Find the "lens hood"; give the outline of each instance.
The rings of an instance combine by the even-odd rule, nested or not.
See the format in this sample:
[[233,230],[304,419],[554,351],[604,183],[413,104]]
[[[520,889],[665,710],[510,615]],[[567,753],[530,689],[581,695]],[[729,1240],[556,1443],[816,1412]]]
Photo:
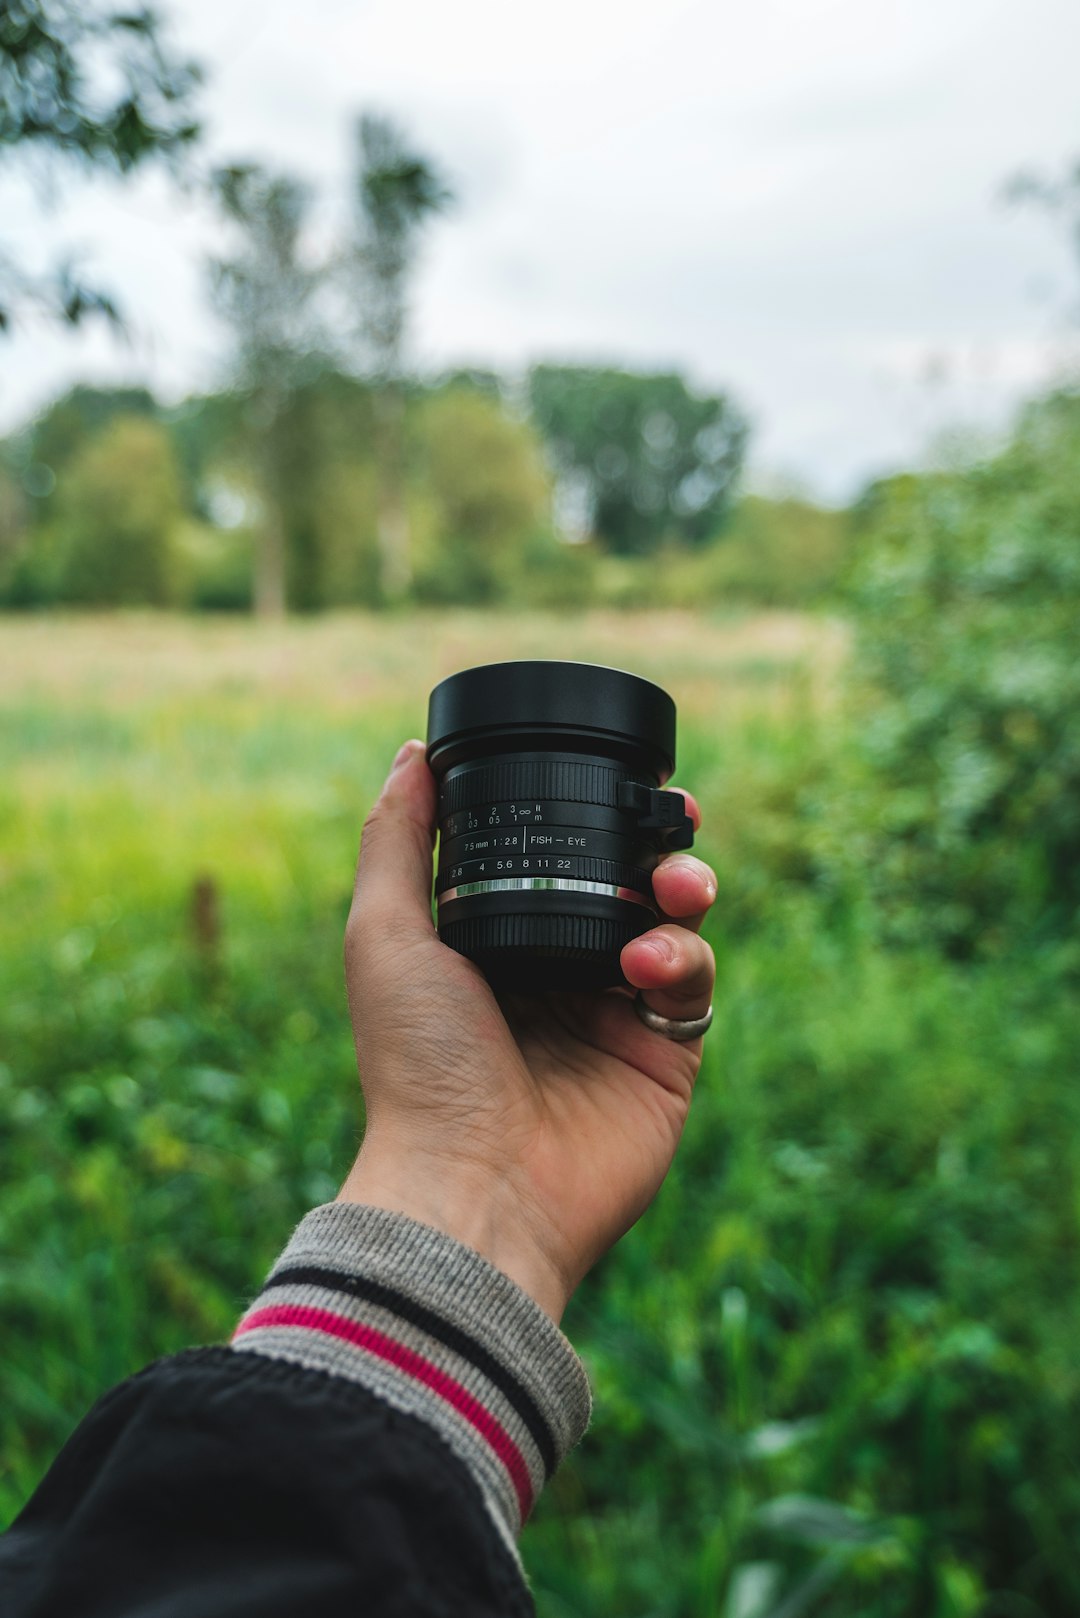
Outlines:
[[453,674],[434,688],[429,699],[427,760],[438,776],[462,760],[476,755],[478,743],[485,752],[501,747],[578,749],[633,760],[660,784],[670,778],[675,766],[676,709],[666,690],[643,678],[608,666],[564,661],[521,660],[478,666]]

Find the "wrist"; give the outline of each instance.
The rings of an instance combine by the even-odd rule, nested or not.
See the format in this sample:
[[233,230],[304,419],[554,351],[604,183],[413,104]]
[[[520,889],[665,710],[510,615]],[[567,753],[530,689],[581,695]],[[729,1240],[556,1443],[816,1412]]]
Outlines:
[[477,1252],[522,1288],[558,1324],[573,1288],[531,1230],[519,1196],[507,1180],[478,1166],[427,1160],[413,1152],[384,1149],[367,1138],[335,1200],[340,1203],[357,1203],[401,1214],[440,1231]]

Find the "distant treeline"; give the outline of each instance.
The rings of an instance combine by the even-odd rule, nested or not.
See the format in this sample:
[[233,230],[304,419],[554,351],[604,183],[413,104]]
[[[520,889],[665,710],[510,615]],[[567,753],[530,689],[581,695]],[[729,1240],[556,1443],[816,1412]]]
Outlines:
[[[513,385],[488,372],[464,372],[404,386],[403,478],[410,556],[408,599],[419,603],[676,605],[735,599],[797,604],[829,594],[848,555],[849,519],[796,498],[773,500],[737,494],[748,426],[730,398],[695,394],[676,374],[644,375],[603,368],[537,366]],[[243,611],[251,608],[259,553],[268,525],[281,536],[288,606],[297,611],[385,603],[380,553],[379,387],[315,360],[268,423],[258,393],[231,391],[195,397],[167,410],[146,389],[77,387],[0,446],[0,603],[10,608],[136,605]]]

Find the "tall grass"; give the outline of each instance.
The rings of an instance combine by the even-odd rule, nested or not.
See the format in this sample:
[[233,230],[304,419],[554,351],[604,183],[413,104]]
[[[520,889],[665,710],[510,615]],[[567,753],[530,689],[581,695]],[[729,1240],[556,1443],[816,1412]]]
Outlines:
[[565,1325],[589,1365],[597,1403],[593,1431],[543,1499],[523,1545],[544,1616],[1023,1618],[1077,1611],[1080,1591],[1072,1548],[1080,1521],[1077,1202],[1080,1093],[1073,1081],[1080,1019],[1043,960],[965,968],[927,951],[886,949],[864,890],[828,881],[817,858],[846,744],[834,703],[845,638],[838,625],[782,615],[723,620],[680,614],[491,620],[465,613],[384,621],[353,616],[275,629],[150,618],[0,623],[0,1154],[0,1513],[13,1515],[87,1405],[110,1384],[160,1353],[224,1336],[297,1217],[336,1190],[361,1125],[339,950],[360,824],[399,742],[422,731],[429,685],[457,666],[509,656],[575,656],[636,669],[667,684],[680,701],[680,778],[703,803],[702,853],[716,865],[721,891],[707,931],[719,959],[715,1023],[678,1165],[652,1211],[583,1286]]

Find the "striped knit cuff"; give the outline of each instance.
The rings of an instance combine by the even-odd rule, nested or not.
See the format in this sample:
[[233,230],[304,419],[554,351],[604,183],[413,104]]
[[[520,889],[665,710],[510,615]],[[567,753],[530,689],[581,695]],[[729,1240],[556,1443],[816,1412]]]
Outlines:
[[315,1208],[301,1221],[258,1295],[237,1326],[232,1346],[316,1368],[359,1382],[392,1406],[422,1419],[432,1426],[475,1476],[502,1535],[513,1543],[544,1483],[585,1430],[591,1409],[586,1371],[566,1338],[545,1312],[518,1285],[471,1248],[404,1215],[360,1204],[334,1203]]

